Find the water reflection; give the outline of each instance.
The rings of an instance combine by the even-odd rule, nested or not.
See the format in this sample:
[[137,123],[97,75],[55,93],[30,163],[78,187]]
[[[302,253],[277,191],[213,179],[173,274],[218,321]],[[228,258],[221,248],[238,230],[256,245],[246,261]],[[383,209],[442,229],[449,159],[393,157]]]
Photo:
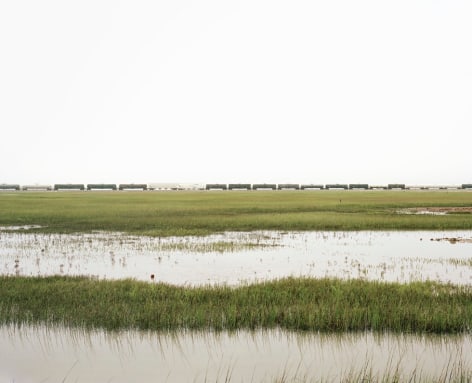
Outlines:
[[470,335],[452,336],[427,336],[361,333],[336,335],[296,333],[277,330],[225,332],[221,333],[199,332],[160,333],[133,331],[108,333],[101,331],[88,331],[79,329],[51,328],[40,326],[2,326],[0,330],[0,382],[60,382],[64,381],[83,382],[114,382],[147,381],[186,382],[220,381],[251,382],[271,382],[284,376],[290,381],[297,378],[306,381],[320,380],[334,381],[368,372],[369,376],[379,378],[398,373],[402,379],[438,377],[458,372],[464,374],[472,370],[472,340]]
[[[292,233],[271,232],[227,233],[202,237],[180,237],[162,238],[140,237],[116,233],[77,234],[71,235],[0,232],[0,273],[6,275],[84,275],[110,279],[129,278],[151,281],[151,275],[155,276],[153,282],[164,282],[180,285],[225,284],[235,285],[247,282],[255,282],[290,276],[333,277],[406,282],[420,280],[430,280],[460,284],[472,284],[472,231],[467,231],[427,232],[314,232]],[[458,237],[465,240],[450,240]]]

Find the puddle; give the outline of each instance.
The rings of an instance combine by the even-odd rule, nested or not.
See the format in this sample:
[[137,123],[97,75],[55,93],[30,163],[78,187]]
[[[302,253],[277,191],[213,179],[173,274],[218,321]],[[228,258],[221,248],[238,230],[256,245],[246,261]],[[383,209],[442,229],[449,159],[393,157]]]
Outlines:
[[38,229],[44,227],[40,225],[24,225],[22,226],[0,226],[0,231],[20,231],[25,230]]
[[427,280],[464,285],[472,283],[472,231],[425,232],[314,232],[292,233],[270,232],[228,233],[203,237],[185,237],[163,238],[139,237],[116,233],[102,233],[69,235],[8,232],[0,232],[0,274],[9,275],[41,276],[57,274],[74,276],[81,275],[110,279],[132,278],[151,282],[151,274],[156,277],[152,280],[178,285],[233,284],[257,282],[291,276],[354,278],[373,280],[405,282]]
[[448,214],[448,212],[442,211],[419,210],[413,210],[415,211],[410,210],[406,209],[408,210],[401,210],[397,211],[397,214],[424,215],[430,215],[443,216]]
[[462,206],[458,207],[427,207],[409,208],[396,211],[399,214],[407,214],[428,215],[436,215],[459,214],[472,214],[472,207],[468,206]]
[[428,336],[361,333],[333,335],[307,333],[297,333],[279,330],[225,332],[221,333],[199,332],[161,333],[131,331],[112,333],[74,329],[21,326],[1,326],[0,331],[0,382],[127,382],[134,381],[149,382],[239,382],[310,381],[335,381],[367,375],[372,382],[397,373],[400,381],[438,380],[442,377],[453,378],[457,373],[470,374],[472,367],[472,335],[448,336]]

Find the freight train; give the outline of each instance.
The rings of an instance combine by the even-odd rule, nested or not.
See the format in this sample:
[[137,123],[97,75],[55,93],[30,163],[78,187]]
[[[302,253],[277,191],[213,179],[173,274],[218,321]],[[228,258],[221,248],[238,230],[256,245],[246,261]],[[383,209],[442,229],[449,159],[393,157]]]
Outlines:
[[0,191],[65,191],[69,190],[74,191],[96,191],[100,190],[121,191],[139,190],[143,191],[166,190],[273,190],[459,190],[472,189],[472,184],[450,185],[408,185],[399,183],[395,183],[384,185],[371,185],[363,183],[349,184],[306,184],[284,183],[279,184],[271,183],[228,183],[192,184],[170,183],[152,183],[148,184],[142,183],[112,184],[105,183],[101,184],[95,183],[91,184],[67,183],[69,184],[38,185],[0,184]]

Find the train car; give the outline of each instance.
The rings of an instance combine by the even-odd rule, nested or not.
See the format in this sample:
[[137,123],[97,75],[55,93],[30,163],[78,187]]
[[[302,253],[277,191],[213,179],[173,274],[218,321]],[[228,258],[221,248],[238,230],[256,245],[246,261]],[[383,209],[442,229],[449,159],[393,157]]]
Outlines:
[[326,190],[335,189],[339,189],[348,190],[348,184],[326,184],[325,188]]
[[252,189],[253,190],[275,190],[277,189],[277,185],[275,184],[253,184]]
[[300,187],[301,190],[322,190],[324,189],[324,185],[322,184],[302,184]]
[[359,189],[367,190],[369,189],[369,185],[367,184],[349,184],[349,188],[350,190]]
[[11,190],[19,191],[21,189],[19,184],[0,184],[0,190],[8,190],[13,191]]
[[387,187],[388,190],[399,189],[404,190],[406,189],[406,185],[404,184],[388,184]]
[[148,188],[147,184],[119,184],[119,189],[120,191],[127,190],[141,190],[145,191],[149,189]]
[[148,190],[157,191],[169,191],[190,190],[202,190],[206,189],[204,184],[190,183],[149,183],[148,186]]
[[54,185],[54,189],[55,191],[64,190],[81,190],[81,191],[85,190],[85,185],[83,184],[56,184]]
[[53,190],[53,187],[50,185],[26,185],[22,186],[22,188],[23,191],[49,191]]
[[208,190],[227,190],[227,185],[225,184],[206,184],[205,189]]
[[229,184],[228,187],[229,190],[251,190],[251,184]]
[[298,190],[300,189],[300,185],[298,184],[278,184],[278,190]]
[[87,189],[88,191],[95,190],[117,190],[117,185],[115,184],[87,184]]

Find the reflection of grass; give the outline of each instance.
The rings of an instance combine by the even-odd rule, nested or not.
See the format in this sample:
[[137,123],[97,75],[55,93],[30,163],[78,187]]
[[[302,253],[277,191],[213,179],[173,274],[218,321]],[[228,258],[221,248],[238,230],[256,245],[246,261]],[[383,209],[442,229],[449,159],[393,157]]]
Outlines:
[[453,258],[452,258],[447,260],[448,262],[449,263],[456,266],[463,266],[472,267],[472,258],[465,259]]
[[34,230],[40,232],[86,232],[94,230],[117,231],[158,236],[204,234],[227,231],[277,230],[413,230],[472,229],[472,215],[450,214],[445,216],[411,215],[396,214],[398,210],[419,207],[441,206],[454,207],[472,206],[472,192],[432,192],[366,191],[362,192],[342,191],[290,191],[284,192],[162,192],[124,193],[118,192],[82,193],[18,193],[0,194],[0,225],[20,225],[33,224],[45,226]]
[[[109,374],[109,378],[102,381],[113,381],[116,364],[107,360],[103,364],[103,356],[111,354],[124,361],[122,371],[132,377],[132,370],[141,369],[146,372],[140,375],[140,381],[163,381],[165,376],[173,382],[171,371],[179,371],[180,381],[191,382],[268,382],[277,383],[332,382],[392,382],[470,382],[472,378],[472,356],[469,352],[472,338],[469,334],[435,336],[361,332],[345,334],[324,334],[295,332],[282,330],[264,330],[225,332],[199,331],[164,331],[160,332],[127,330],[119,331],[92,331],[82,328],[71,329],[60,326],[22,326],[9,325],[0,327],[7,353],[10,348],[21,358],[21,346],[27,345],[44,352],[57,349],[58,344],[62,345],[60,356],[71,366],[69,372],[73,369],[81,355],[85,355],[92,350],[97,359],[78,366],[74,381],[84,381],[87,369],[99,364],[102,372]],[[154,355],[158,355],[172,362],[162,364]],[[130,356],[134,362],[129,364]]]
[[410,261],[414,261],[418,263],[429,264],[435,263],[441,265],[450,264],[457,267],[461,266],[468,267],[472,267],[472,258],[463,259],[459,258],[448,258],[436,259],[414,258],[405,258],[405,259]]
[[[433,375],[426,371],[422,371],[420,367],[415,367],[412,373],[406,373],[398,366],[391,366],[386,371],[378,372],[374,372],[373,367],[370,361],[366,361],[364,365],[357,368],[352,368],[337,381],[344,383],[365,383],[369,382],[396,383],[404,382],[413,383],[470,383],[472,380],[472,368],[468,366],[459,358],[455,359],[451,358],[447,365],[439,375]],[[297,376],[292,377],[288,374],[284,372],[281,377],[275,379],[273,383],[294,383],[317,382],[321,383],[334,381],[332,379],[320,377],[319,381]]]
[[224,286],[191,288],[131,281],[108,281],[69,277],[0,277],[0,323],[23,322],[31,323],[50,322],[74,326],[97,327],[109,329],[129,328],[152,329],[246,329],[279,327],[289,329],[332,332],[373,330],[378,331],[443,333],[458,333],[472,329],[472,292],[470,288],[426,282],[405,284],[372,282],[359,280],[343,281],[331,279],[288,279],[234,288]]

